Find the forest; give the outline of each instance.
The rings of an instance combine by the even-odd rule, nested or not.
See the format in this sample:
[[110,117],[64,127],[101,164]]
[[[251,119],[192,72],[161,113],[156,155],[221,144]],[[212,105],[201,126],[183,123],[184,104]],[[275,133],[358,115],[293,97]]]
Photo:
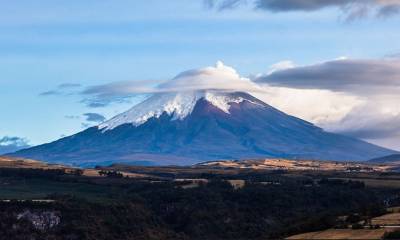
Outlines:
[[[132,179],[123,177],[117,172],[102,172],[105,177],[93,178],[83,177],[77,172],[69,173],[59,170],[15,169],[0,169],[0,182],[3,186],[0,193],[0,235],[5,239],[133,239],[276,239],[302,232],[320,230],[340,225],[337,217],[342,215],[371,216],[382,214],[389,205],[394,205],[398,203],[397,189],[389,188],[371,188],[361,182],[349,180],[334,180],[326,178],[310,178],[306,176],[287,177],[284,172],[273,172],[262,177],[259,173],[252,176],[248,173],[229,177],[245,179],[245,185],[239,188],[234,187],[222,177],[215,175],[209,175],[209,181],[190,188],[184,188],[181,183],[170,181],[155,181]],[[266,178],[280,184],[265,184]],[[349,217],[348,221],[357,222]],[[52,201],[41,201],[36,199],[48,200]]]

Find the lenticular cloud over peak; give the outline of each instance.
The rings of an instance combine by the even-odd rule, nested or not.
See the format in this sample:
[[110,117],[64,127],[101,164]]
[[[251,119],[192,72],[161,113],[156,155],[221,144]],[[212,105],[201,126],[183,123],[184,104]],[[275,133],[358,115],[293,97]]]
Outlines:
[[207,101],[212,105],[225,113],[229,114],[230,103],[238,103],[244,100],[242,96],[235,95],[231,93],[256,91],[261,88],[247,78],[240,77],[234,68],[225,65],[219,61],[213,66],[185,71],[179,74],[169,81],[162,84],[157,87],[158,91],[154,91],[152,96],[125,112],[105,122],[98,127],[101,129],[110,130],[126,123],[132,124],[136,126],[143,124],[153,117],[159,118],[164,113],[173,116],[174,119],[184,119],[191,114],[199,100],[203,99]]
[[149,86],[147,81],[142,82],[134,81],[116,82],[108,84],[89,87],[83,93],[87,95],[91,95],[97,98],[101,98],[130,96],[135,94],[168,93],[176,92],[199,91],[205,90],[224,91],[245,91],[251,92],[262,91],[261,87],[247,78],[241,77],[237,71],[233,68],[224,64],[221,60],[216,62],[215,66],[211,66],[189,70],[180,73],[170,80],[162,82],[161,84],[154,86]]
[[159,89],[167,91],[183,91],[190,90],[188,91],[199,90],[211,90],[234,91],[256,91],[260,88],[248,78],[241,77],[237,71],[233,68],[225,65],[222,61],[217,61],[217,63],[213,66],[202,68],[185,71],[179,74],[171,80],[159,86]]

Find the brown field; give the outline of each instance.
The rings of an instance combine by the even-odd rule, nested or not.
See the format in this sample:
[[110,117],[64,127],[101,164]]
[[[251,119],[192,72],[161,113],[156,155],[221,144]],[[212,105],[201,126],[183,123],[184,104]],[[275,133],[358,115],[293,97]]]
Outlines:
[[31,168],[50,169],[54,169],[67,168],[63,166],[56,164],[47,164],[43,162],[29,159],[14,158],[4,157],[0,156],[0,168]]
[[400,213],[400,207],[391,207],[386,209],[388,210],[386,211],[393,213]]
[[[177,178],[179,179],[174,179],[174,182],[180,182],[185,184],[181,185],[184,188],[192,188],[197,187],[201,184],[203,183],[207,183],[210,181],[207,179],[203,179],[199,178],[195,179],[181,179]],[[245,180],[238,179],[236,180],[225,180],[230,184],[236,189],[238,189],[244,187],[245,183]]]
[[385,229],[359,229],[355,230],[351,229],[329,229],[322,231],[305,233],[296,235],[286,238],[292,240],[314,240],[318,239],[335,240],[340,240],[344,239],[353,240],[360,239],[369,240],[378,239],[382,239],[384,235],[387,230]]
[[181,187],[185,189],[199,187],[201,183],[202,185],[204,182],[204,184],[208,183],[208,179],[174,179],[174,182],[181,183],[182,183]]
[[[182,178],[201,178],[202,174],[221,175],[225,176],[250,173],[269,173],[276,170],[285,170],[284,176],[291,177],[301,177],[305,175],[309,176],[315,179],[327,178],[360,181],[364,182],[367,186],[374,187],[400,188],[400,174],[390,171],[394,165],[375,165],[362,163],[348,162],[305,160],[271,159],[263,159],[259,160],[227,161],[216,161],[203,163],[191,166],[136,166],[117,164],[107,167],[101,167],[93,169],[83,169],[83,175],[89,177],[100,177],[99,170],[113,171],[117,171],[121,173],[126,177],[156,180],[172,180]],[[68,172],[76,170],[77,168],[65,166],[58,164],[48,164],[43,162],[27,159],[0,157],[0,168],[29,168],[52,169],[64,169]],[[229,180],[233,187],[240,188],[244,186],[244,180],[235,178]],[[193,187],[199,184],[193,181],[192,185],[186,187]],[[264,182],[261,184],[273,184],[275,183]]]
[[[221,174],[236,174],[240,172],[252,171],[262,171],[280,170],[295,171],[328,172],[356,173],[368,176],[372,173],[378,173],[389,172],[399,165],[387,164],[371,164],[356,162],[323,161],[313,160],[302,160],[272,159],[245,160],[238,161],[234,160],[228,161],[212,161],[184,167],[178,166],[149,167],[125,165],[121,164],[115,164],[109,167],[100,167],[104,170],[114,170],[126,173],[131,173],[150,174],[156,172],[169,173],[173,174],[180,173],[189,173],[193,174],[198,173]],[[0,167],[25,168],[61,169],[75,169],[74,167],[70,167],[57,164],[49,164],[35,160],[16,158],[4,157],[0,157]],[[88,176],[97,176],[97,169],[86,169],[84,174]],[[395,180],[400,180],[399,176],[394,175]],[[389,179],[393,176],[387,175],[384,179]],[[129,175],[133,177],[141,177],[137,175]]]
[[389,213],[391,214],[386,214],[382,216],[381,216],[371,219],[371,223],[372,225],[389,226],[400,226],[400,213]]
[[[85,169],[83,170],[83,174],[84,176],[93,177],[101,177],[100,173],[99,175],[100,170],[94,169]],[[119,173],[122,173],[124,177],[137,178],[142,178],[149,177],[149,175],[136,173],[126,172],[122,171]]]
[[231,161],[216,161],[203,163],[197,165],[201,166],[205,166],[217,168],[234,168],[249,169],[278,170],[278,169],[285,170],[298,170],[302,171],[307,170],[332,171],[343,171],[372,172],[384,172],[389,170],[393,167],[392,165],[378,164],[371,164],[356,162],[347,162],[329,161],[307,160],[300,160],[278,159],[263,159],[259,160],[253,160]]
[[245,183],[245,181],[243,180],[227,180],[227,182],[228,182],[236,189],[238,189],[244,187]]
[[[22,168],[45,169],[65,169],[67,173],[77,169],[79,168],[70,167],[58,164],[49,164],[39,161],[28,159],[15,158],[5,157],[1,157],[0,155],[0,168]],[[83,169],[83,174],[84,176],[93,177],[101,177],[98,172],[101,170],[95,169]],[[132,178],[139,178],[148,177],[148,175],[144,174],[121,171],[121,173],[125,176]]]

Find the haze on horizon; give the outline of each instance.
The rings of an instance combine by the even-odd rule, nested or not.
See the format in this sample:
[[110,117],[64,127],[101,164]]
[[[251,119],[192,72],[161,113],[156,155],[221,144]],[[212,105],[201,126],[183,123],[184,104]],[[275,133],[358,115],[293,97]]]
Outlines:
[[4,2],[0,11],[0,105],[2,120],[0,127],[0,150],[44,143],[75,133],[124,111],[153,93],[185,90],[211,89],[249,91],[262,100],[287,113],[307,120],[329,131],[347,134],[383,146],[400,150],[400,33],[397,29],[400,24],[400,1],[371,0],[347,1],[318,1],[305,5],[299,0],[225,0],[190,1],[180,0],[168,1],[154,0],[142,2],[93,0],[57,2],[47,0],[33,1]]

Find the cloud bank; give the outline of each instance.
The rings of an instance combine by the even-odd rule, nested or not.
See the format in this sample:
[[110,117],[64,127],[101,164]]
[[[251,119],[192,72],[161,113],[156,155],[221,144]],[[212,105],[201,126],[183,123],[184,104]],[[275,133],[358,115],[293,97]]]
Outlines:
[[388,17],[400,13],[400,0],[248,0],[206,0],[205,3],[209,8],[215,8],[221,10],[234,8],[242,4],[251,3],[255,9],[263,10],[271,12],[282,12],[301,11],[308,12],[321,10],[327,8],[338,8],[343,12],[348,20],[352,20],[369,16],[374,15],[377,17]]
[[88,87],[81,93],[85,96],[84,103],[90,107],[103,107],[115,102],[124,102],[138,94],[150,94],[168,92],[196,91],[203,90],[226,91],[250,91],[252,92],[263,91],[262,88],[248,78],[241,77],[234,68],[225,65],[220,61],[218,61],[215,66],[213,66],[185,71],[168,81],[164,81],[157,85],[154,84],[161,81],[134,81],[116,82],[108,84]]
[[[393,139],[389,146],[400,149],[400,144],[396,143],[400,137],[400,95],[400,59],[396,58],[376,59],[347,59],[343,58],[306,66],[296,66],[271,72],[254,78],[255,82],[277,89],[285,89],[285,93],[292,91],[301,91],[295,101],[281,100],[279,95],[271,99],[278,107],[287,112],[313,122],[330,131],[342,133],[374,142],[379,143],[389,138]],[[314,92],[314,102],[308,102],[309,97],[304,97],[309,92]],[[320,109],[321,104],[326,106],[325,110]],[[336,98],[342,94],[344,98]],[[317,99],[318,104],[314,104]],[[324,95],[315,95],[315,93]],[[303,102],[307,104],[302,106]]]
[[105,121],[106,118],[102,115],[97,113],[84,113],[86,114],[82,114],[86,117],[86,121],[89,122],[96,123],[100,123],[104,121]]
[[3,136],[5,137],[0,138],[0,154],[4,154],[14,152],[19,150],[25,148],[29,147],[28,141],[26,139],[17,137]]
[[344,59],[340,59],[307,66],[293,67],[280,70],[257,78],[254,81],[268,83],[269,85],[276,86],[305,89],[323,89],[335,91],[353,92],[368,91],[375,91],[385,89],[385,94],[389,91],[399,91],[400,83],[400,59],[362,60]]
[[58,85],[56,89],[51,90],[39,93],[39,96],[52,96],[69,95],[74,94],[76,89],[77,89],[83,86],[81,84],[73,83],[65,83]]

